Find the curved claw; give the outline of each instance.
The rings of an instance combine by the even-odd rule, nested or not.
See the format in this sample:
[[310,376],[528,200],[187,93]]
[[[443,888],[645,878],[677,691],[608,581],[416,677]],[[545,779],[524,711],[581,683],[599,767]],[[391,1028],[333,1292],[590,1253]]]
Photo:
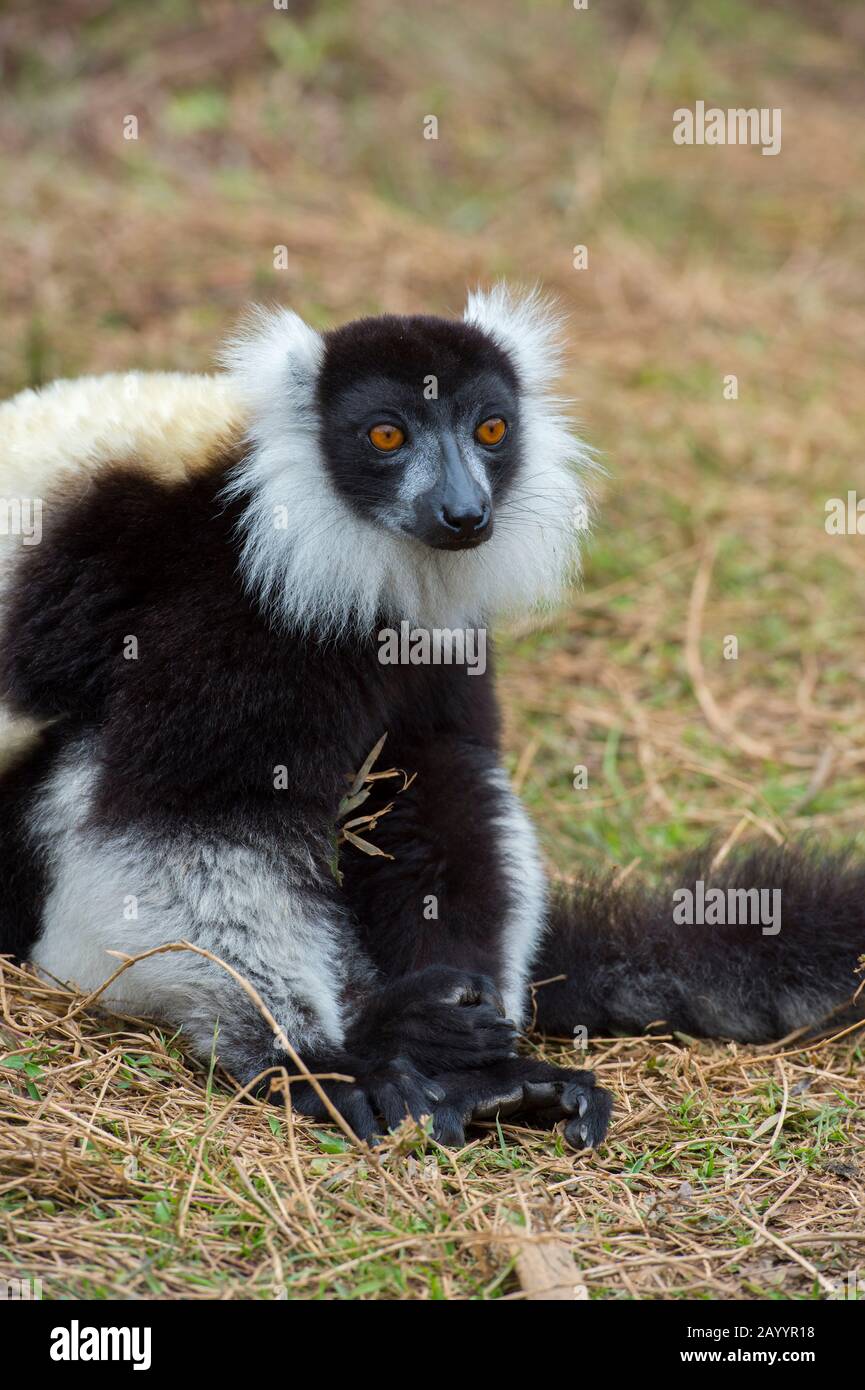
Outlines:
[[506,1018],[506,1010],[503,996],[495,984],[489,977],[481,976],[479,990],[479,1004],[491,1006],[501,1018]]
[[612,1109],[612,1096],[602,1088],[595,1087],[590,1090],[575,1088],[569,1096],[571,1107],[571,1115],[564,1127],[564,1136],[567,1143],[575,1149],[596,1148],[603,1140],[606,1134]]

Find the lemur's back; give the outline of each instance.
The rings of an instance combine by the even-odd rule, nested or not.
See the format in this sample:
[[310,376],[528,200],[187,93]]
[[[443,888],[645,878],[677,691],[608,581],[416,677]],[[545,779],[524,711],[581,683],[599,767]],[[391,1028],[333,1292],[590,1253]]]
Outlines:
[[[132,463],[169,485],[196,474],[242,437],[246,419],[230,377],[166,372],[129,372],[62,380],[38,390],[29,389],[0,404],[0,603],[23,546],[38,544],[51,519],[53,501],[86,484],[100,470],[113,463]],[[23,720],[12,720],[0,701],[0,769],[30,740],[35,726]]]
[[230,377],[161,372],[129,372],[62,380],[38,390],[26,390],[0,405],[0,497],[46,498],[58,483],[78,479],[111,462],[135,462],[167,481],[183,478],[200,469],[242,433],[246,419]]

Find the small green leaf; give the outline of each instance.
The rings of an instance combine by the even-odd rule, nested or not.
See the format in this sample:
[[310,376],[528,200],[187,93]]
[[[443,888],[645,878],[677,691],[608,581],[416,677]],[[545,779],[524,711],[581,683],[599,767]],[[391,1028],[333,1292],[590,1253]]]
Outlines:
[[333,1154],[340,1154],[346,1152],[349,1147],[348,1141],[341,1136],[324,1134],[316,1132],[316,1136],[324,1153]]
[[0,1066],[14,1070],[24,1070],[27,1063],[27,1058],[25,1054],[17,1054],[0,1059]]

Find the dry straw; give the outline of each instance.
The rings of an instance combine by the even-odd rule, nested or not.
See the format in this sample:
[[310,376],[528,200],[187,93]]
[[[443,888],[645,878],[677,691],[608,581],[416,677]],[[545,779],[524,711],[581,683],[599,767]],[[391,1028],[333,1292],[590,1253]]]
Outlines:
[[487,1126],[459,1153],[439,1149],[411,1122],[374,1152],[356,1145],[338,1129],[295,1118],[284,1100],[268,1105],[192,1064],[173,1040],[146,1023],[101,1014],[95,1006],[7,962],[0,973],[0,1275],[42,1278],[45,1296],[176,1297],[653,1297],[701,1293],[720,1298],[841,1296],[865,1253],[862,1155],[853,1138],[864,1095],[855,1034],[807,1048],[757,1049],[682,1044],[670,1038],[610,1040],[592,1047],[591,1063],[619,1098],[611,1142],[597,1155],[573,1155],[556,1136],[513,1125]]

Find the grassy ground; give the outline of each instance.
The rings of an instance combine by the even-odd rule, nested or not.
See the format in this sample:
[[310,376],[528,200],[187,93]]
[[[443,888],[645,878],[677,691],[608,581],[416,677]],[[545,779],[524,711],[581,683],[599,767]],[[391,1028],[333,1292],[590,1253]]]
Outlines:
[[[865,290],[862,97],[865,12],[839,4],[633,3],[578,12],[563,3],[315,4],[64,3],[6,8],[0,19],[6,101],[0,115],[0,284],[4,307],[0,378],[4,393],[60,374],[133,366],[202,368],[248,298],[278,298],[321,325],[372,310],[456,311],[467,283],[502,275],[557,290],[571,314],[573,350],[566,385],[605,464],[582,592],[550,622],[513,629],[501,641],[510,767],[541,829],[552,867],[571,876],[600,860],[648,874],[668,853],[705,837],[782,840],[805,829],[835,841],[859,833],[864,793],[865,539],[825,533],[824,503],[863,485]],[[572,1156],[552,1137],[496,1126],[456,1156],[408,1129],[376,1156],[358,1153],[340,1133],[236,1100],[224,1079],[192,1069],[176,1040],[70,1008],[69,999],[4,969],[0,1009],[0,1275],[40,1275],[47,1296],[523,1298],[562,1280],[594,1297],[826,1298],[865,1265],[861,1033],[811,1050],[632,1039],[593,1042],[589,1060],[618,1097],[617,1123],[600,1155]],[[695,102],[782,108],[783,152],[673,145],[672,110]],[[438,116],[438,140],[423,139],[424,117]],[[576,244],[588,247],[588,269],[572,267]],[[587,789],[573,790],[575,766],[588,768]],[[738,400],[723,398],[728,375],[738,376]],[[138,117],[138,139],[123,139],[126,117]]]

